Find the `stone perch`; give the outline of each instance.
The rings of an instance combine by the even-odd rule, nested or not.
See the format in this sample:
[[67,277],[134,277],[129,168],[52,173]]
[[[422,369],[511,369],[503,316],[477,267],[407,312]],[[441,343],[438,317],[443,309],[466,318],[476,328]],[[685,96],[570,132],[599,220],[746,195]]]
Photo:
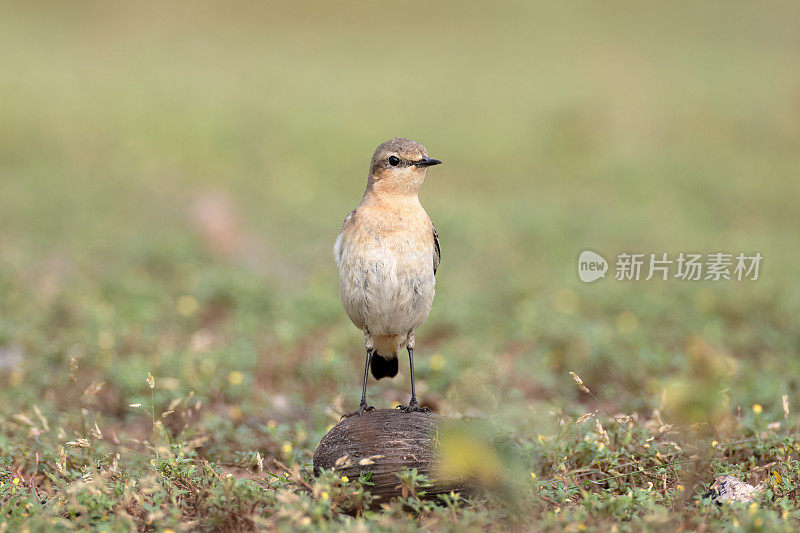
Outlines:
[[370,492],[377,497],[372,505],[378,505],[400,495],[398,474],[404,466],[409,469],[415,468],[432,480],[432,485],[425,489],[425,497],[433,499],[438,495],[455,491],[469,491],[473,485],[467,480],[436,480],[438,446],[437,431],[444,418],[431,412],[406,412],[396,409],[380,409],[345,418],[323,437],[313,456],[314,471],[331,469],[354,480],[358,478],[360,472],[372,472]]

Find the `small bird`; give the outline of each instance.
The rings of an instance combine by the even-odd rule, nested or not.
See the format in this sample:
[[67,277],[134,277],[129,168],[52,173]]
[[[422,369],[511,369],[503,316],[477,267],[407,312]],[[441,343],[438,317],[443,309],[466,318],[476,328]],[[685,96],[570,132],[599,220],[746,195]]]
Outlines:
[[357,410],[347,414],[342,418],[374,410],[366,401],[367,378],[370,370],[375,378],[394,377],[398,371],[398,352],[405,347],[409,356],[411,385],[411,398],[407,406],[399,406],[406,412],[430,410],[420,406],[415,391],[413,354],[415,330],[427,319],[434,298],[435,275],[440,262],[440,246],[435,227],[419,201],[418,192],[425,179],[428,167],[442,163],[432,158],[421,144],[406,138],[395,138],[378,145],[371,159],[366,189],[359,206],[347,215],[334,246],[334,254],[339,270],[340,297],[346,312],[354,325],[363,331],[366,357],[361,401]]

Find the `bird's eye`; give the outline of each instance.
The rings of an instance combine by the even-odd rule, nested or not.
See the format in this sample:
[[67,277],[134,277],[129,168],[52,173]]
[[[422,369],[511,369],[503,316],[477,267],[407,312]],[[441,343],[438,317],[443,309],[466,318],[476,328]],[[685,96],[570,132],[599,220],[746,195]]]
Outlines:
[[390,156],[388,160],[390,165],[392,166],[396,166],[399,165],[400,161],[401,160],[397,157],[393,155],[391,156]]

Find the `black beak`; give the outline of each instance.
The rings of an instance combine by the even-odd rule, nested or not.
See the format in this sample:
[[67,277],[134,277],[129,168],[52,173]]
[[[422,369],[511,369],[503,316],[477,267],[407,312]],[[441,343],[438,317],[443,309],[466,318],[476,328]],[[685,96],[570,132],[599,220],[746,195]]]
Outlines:
[[417,166],[425,167],[437,165],[442,163],[442,161],[435,159],[427,157],[423,157],[421,160],[414,162],[414,165]]

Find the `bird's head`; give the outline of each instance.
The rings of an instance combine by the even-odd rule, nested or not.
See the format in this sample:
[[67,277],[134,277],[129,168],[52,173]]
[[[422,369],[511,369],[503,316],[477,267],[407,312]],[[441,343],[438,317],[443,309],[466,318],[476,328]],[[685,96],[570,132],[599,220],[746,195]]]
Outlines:
[[399,194],[416,194],[424,181],[428,167],[442,163],[441,161],[429,157],[426,148],[415,141],[405,138],[394,138],[379,145],[375,151],[371,160],[369,173],[368,186],[377,191]]

